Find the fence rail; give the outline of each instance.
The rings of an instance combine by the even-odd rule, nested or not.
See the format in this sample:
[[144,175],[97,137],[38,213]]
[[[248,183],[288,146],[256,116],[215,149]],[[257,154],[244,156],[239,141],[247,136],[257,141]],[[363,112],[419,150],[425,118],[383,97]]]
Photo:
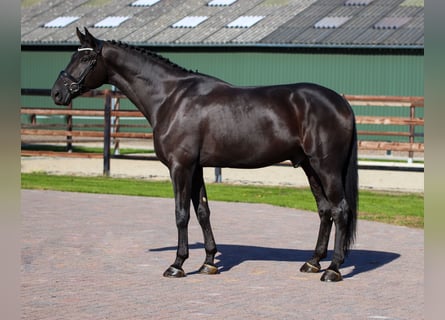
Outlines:
[[408,126],[408,131],[394,131],[376,130],[372,131],[368,130],[358,130],[358,136],[384,136],[407,137],[409,142],[385,141],[373,141],[359,140],[358,144],[359,150],[374,150],[403,151],[408,152],[408,159],[412,160],[415,152],[424,152],[424,143],[414,141],[420,134],[423,138],[423,134],[416,133],[416,127],[424,127],[424,121],[423,117],[416,117],[416,108],[424,108],[424,97],[385,96],[343,95],[352,106],[363,106],[372,108],[397,107],[409,108],[409,117],[367,116],[360,115],[356,116],[356,124],[363,125],[369,124],[383,126]]
[[[153,134],[149,132],[142,132],[142,126],[147,130],[148,126],[134,125],[120,125],[121,117],[144,118],[143,114],[136,110],[120,110],[120,99],[127,98],[120,93],[108,90],[93,90],[83,95],[83,97],[100,98],[104,99],[104,110],[88,110],[74,109],[71,103],[66,109],[60,108],[35,108],[25,107],[21,108],[21,114],[29,117],[29,123],[22,123],[21,129],[22,141],[26,141],[26,136],[32,136],[34,143],[41,143],[49,141],[47,137],[61,137],[56,142],[66,142],[68,152],[35,151],[22,150],[22,155],[38,155],[100,158],[104,157],[104,174],[108,176],[109,172],[110,155],[111,139],[114,139],[114,148],[118,150],[120,139],[153,139]],[[358,130],[358,136],[393,137],[403,137],[409,140],[405,142],[378,140],[369,140],[359,139],[357,147],[361,150],[375,150],[408,152],[408,159],[412,160],[414,153],[424,152],[424,142],[416,142],[416,138],[424,133],[416,133],[416,127],[424,127],[424,118],[416,116],[416,108],[424,108],[424,97],[373,96],[343,95],[352,106],[361,106],[372,108],[397,107],[409,108],[409,117],[400,117],[372,116],[356,115],[356,121],[358,125],[377,125],[379,130]],[[72,152],[72,143],[77,142],[104,141],[104,154],[80,153]],[[82,124],[73,126],[73,117],[96,117],[104,120],[103,124],[98,125]],[[63,124],[44,124],[38,123],[37,116],[62,116],[66,118]],[[22,95],[39,96],[50,96],[50,90],[43,89],[22,89]],[[409,126],[407,131],[394,130],[390,131],[384,129],[388,126]],[[134,132],[122,132],[121,128],[130,128]],[[111,105],[112,99],[114,99],[113,111]],[[43,137],[40,140],[34,137]],[[87,130],[94,128],[99,130]]]

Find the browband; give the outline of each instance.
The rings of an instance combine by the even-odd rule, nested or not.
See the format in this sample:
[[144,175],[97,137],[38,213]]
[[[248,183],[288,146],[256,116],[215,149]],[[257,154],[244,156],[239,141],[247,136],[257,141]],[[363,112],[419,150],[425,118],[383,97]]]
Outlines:
[[78,52],[85,51],[93,51],[97,53],[98,54],[100,54],[103,46],[103,42],[98,40],[97,41],[97,47],[98,48],[94,49],[90,47],[80,48],[77,49]]
[[78,52],[85,51],[94,51],[94,49],[92,48],[78,48],[77,50]]

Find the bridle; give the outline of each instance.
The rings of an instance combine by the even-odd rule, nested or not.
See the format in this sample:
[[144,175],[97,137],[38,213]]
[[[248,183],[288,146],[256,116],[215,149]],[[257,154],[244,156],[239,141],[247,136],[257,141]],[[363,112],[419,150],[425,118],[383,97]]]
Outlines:
[[93,55],[89,61],[88,65],[85,70],[81,73],[80,77],[77,79],[69,73],[64,70],[60,72],[59,76],[63,81],[64,85],[68,90],[71,95],[82,91],[84,87],[84,83],[85,79],[89,73],[93,70],[96,65],[98,56],[100,55],[103,45],[101,41],[100,41],[96,49],[90,48],[89,47],[83,48],[78,48],[78,52],[85,51],[92,51]]

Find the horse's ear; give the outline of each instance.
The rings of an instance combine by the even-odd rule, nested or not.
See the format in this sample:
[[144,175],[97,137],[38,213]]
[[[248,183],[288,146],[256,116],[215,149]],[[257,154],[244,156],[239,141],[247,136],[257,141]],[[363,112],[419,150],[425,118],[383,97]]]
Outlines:
[[97,39],[90,33],[86,27],[84,27],[85,37],[84,35],[84,40],[87,45],[92,48],[96,50],[99,49],[98,51],[100,51],[101,43],[101,41]]
[[90,33],[86,27],[84,27],[84,29],[85,37],[90,39],[95,37]]
[[81,44],[85,42],[85,37],[86,39],[85,35],[83,35],[79,29],[79,28],[76,27],[76,33],[81,43]]

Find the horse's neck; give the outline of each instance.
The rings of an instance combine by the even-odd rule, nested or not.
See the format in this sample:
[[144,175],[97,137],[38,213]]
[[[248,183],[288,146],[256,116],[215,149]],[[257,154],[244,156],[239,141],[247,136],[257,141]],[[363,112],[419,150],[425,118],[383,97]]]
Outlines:
[[104,55],[111,57],[106,60],[109,76],[109,83],[115,86],[127,96],[144,115],[153,127],[156,125],[156,115],[162,104],[175,88],[175,86],[167,85],[167,79],[170,84],[172,78],[178,77],[178,70],[173,67],[168,67],[156,62],[156,57],[150,57],[134,52],[130,48],[129,50],[113,47],[109,50],[113,50],[112,54]]

